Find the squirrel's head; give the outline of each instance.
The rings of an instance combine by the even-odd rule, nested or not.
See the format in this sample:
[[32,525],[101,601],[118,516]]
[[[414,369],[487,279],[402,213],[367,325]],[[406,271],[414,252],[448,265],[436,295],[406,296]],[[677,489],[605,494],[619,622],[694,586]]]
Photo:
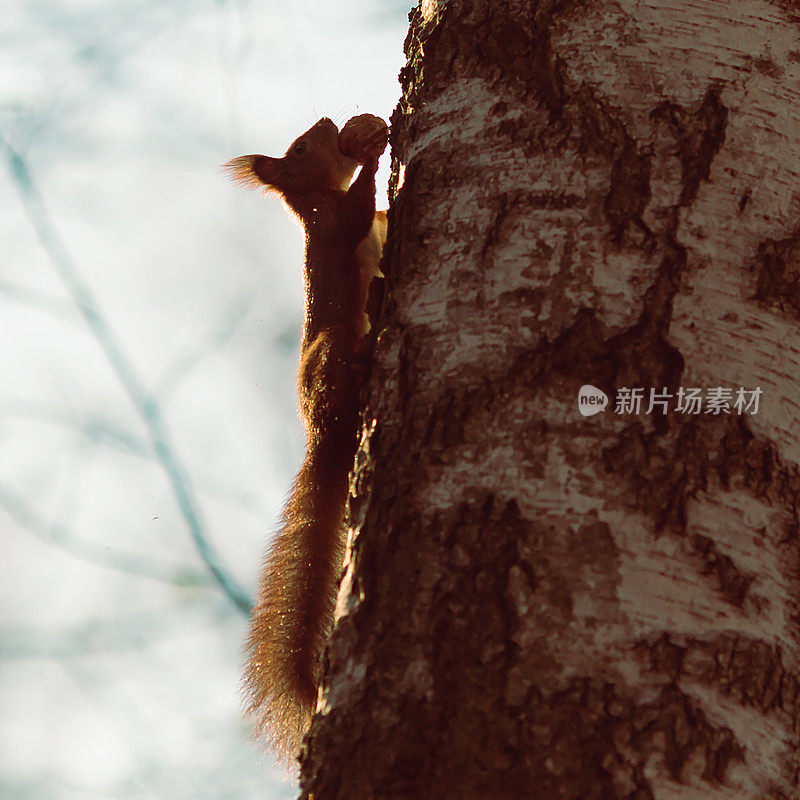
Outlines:
[[337,126],[329,118],[322,118],[292,143],[283,157],[277,158],[261,155],[247,155],[236,158],[223,166],[235,181],[252,188],[260,187],[280,192],[288,202],[311,191],[323,189],[338,189],[346,191],[357,166],[357,162],[341,153],[338,140],[339,134]]

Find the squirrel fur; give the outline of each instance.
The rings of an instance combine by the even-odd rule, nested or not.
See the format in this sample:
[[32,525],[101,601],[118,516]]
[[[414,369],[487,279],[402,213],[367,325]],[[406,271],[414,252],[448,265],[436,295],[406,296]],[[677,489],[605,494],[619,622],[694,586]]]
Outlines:
[[[341,131],[325,117],[295,140],[281,159],[256,154],[239,157],[225,165],[233,179],[245,185],[277,192],[305,229],[304,316],[298,386],[300,411],[307,437],[306,453],[264,564],[249,633],[244,684],[248,712],[255,718],[257,731],[285,759],[298,753],[316,705],[324,646],[332,626],[337,582],[344,555],[344,512],[357,443],[359,398],[371,357],[366,306],[370,280],[377,275],[386,233],[386,214],[375,210],[375,172],[389,135],[384,121],[369,114],[351,118]],[[351,179],[360,162],[362,171],[351,185]]]

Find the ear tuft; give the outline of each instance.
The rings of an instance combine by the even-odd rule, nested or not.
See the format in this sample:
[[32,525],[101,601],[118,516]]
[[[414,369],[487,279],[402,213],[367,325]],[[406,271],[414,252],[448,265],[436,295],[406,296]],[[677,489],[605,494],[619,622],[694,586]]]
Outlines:
[[223,165],[222,167],[233,181],[247,188],[262,188],[266,185],[256,172],[256,163],[263,159],[266,160],[266,157],[258,154],[251,154],[238,157]]

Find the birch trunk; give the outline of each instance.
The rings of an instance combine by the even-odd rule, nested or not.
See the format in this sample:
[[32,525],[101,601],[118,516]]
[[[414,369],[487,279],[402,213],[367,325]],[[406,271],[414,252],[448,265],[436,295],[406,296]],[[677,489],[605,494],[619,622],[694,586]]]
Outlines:
[[[798,707],[798,501],[800,337],[800,16],[796,3],[700,0],[494,3],[487,0],[423,1],[412,17],[401,102],[393,118],[394,195],[386,257],[387,292],[352,491],[350,546],[321,704],[303,767],[303,796],[320,800],[411,798],[617,798],[669,800],[800,798]],[[682,413],[673,409],[681,387],[762,389],[758,413]],[[638,387],[675,395],[668,412],[615,413],[619,389]],[[610,407],[591,418],[578,414],[577,395],[584,383],[605,391]]]

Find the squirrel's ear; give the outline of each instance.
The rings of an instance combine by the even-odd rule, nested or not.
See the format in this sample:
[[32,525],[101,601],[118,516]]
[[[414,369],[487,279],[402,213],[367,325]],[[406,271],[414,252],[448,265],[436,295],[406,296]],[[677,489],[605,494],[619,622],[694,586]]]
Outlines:
[[238,157],[223,165],[223,169],[228,173],[232,180],[248,188],[268,187],[273,185],[275,169],[274,164],[280,160],[262,155],[255,154]]

